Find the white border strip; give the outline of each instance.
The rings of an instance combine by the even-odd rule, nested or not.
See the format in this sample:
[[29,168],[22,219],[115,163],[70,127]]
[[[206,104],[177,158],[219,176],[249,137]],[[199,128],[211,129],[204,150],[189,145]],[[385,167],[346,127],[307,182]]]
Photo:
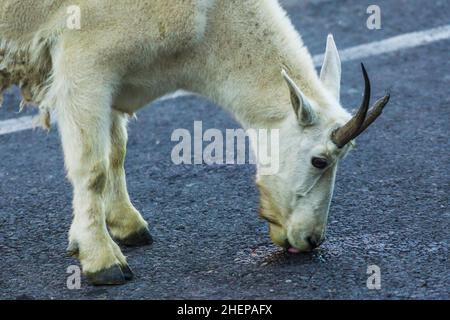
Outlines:
[[[442,40],[450,39],[450,25],[439,27],[422,31],[408,33],[393,37],[383,40],[369,43],[340,50],[340,56],[342,62],[365,58],[401,50],[425,45]],[[25,116],[19,118],[0,121],[0,135],[4,135],[31,129],[35,127],[33,117],[29,116]],[[186,96],[193,95],[193,93],[181,90],[175,92],[158,99],[158,101],[164,101]],[[324,58],[324,54],[314,55],[313,60],[316,67],[321,66]]]

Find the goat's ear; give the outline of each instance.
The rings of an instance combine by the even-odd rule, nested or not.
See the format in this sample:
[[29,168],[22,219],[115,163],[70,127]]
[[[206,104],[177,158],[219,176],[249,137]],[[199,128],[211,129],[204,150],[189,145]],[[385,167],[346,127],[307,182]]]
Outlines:
[[329,90],[334,97],[339,101],[340,97],[341,68],[341,62],[338,51],[336,46],[332,34],[328,35],[325,55],[320,75],[320,78],[325,87]]
[[316,117],[316,115],[311,105],[308,100],[304,95],[296,84],[283,68],[282,73],[284,78],[287,83],[290,90],[291,101],[294,109],[295,114],[296,114],[300,124],[303,126],[310,126],[314,124]]

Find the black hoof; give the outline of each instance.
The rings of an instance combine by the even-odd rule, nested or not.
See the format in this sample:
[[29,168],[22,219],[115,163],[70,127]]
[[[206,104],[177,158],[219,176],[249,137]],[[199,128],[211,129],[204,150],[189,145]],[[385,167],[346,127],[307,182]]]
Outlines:
[[95,286],[106,285],[121,285],[127,282],[126,281],[124,274],[121,269],[120,265],[115,265],[111,267],[94,273],[85,273],[90,283]]
[[131,268],[127,265],[123,266],[121,264],[121,270],[124,276],[125,280],[129,281],[133,279],[134,275],[134,274]]
[[79,254],[79,248],[78,243],[74,242],[70,242],[66,250],[67,255],[71,257],[77,257]]
[[134,233],[123,239],[117,239],[118,242],[126,246],[141,246],[150,245],[153,243],[153,239],[148,229],[144,228]]

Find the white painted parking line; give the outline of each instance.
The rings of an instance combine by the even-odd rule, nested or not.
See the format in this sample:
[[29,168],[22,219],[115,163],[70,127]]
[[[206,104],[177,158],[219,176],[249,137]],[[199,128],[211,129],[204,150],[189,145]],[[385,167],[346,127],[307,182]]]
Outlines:
[[12,119],[0,121],[0,135],[3,135],[34,128],[34,124],[33,117],[31,116],[23,116],[23,117]]
[[[340,50],[340,55],[343,62],[370,57],[383,54],[421,46],[443,40],[450,39],[450,25],[439,27],[422,31],[408,33],[396,36],[383,40],[373,42]],[[0,136],[34,128],[33,117],[27,116],[19,118],[0,121]],[[179,97],[193,95],[193,93],[181,90],[174,92],[157,100],[162,101],[174,99]],[[322,53],[313,57],[314,64],[319,67],[322,63],[324,57]]]
[[[439,27],[422,31],[409,33],[396,36],[383,40],[348,48],[347,49],[339,50],[340,56],[342,61],[348,61],[365,58],[372,56],[388,53],[405,49],[412,48],[443,40],[450,39],[450,25]],[[323,54],[314,56],[314,62],[316,66],[320,66],[322,63],[324,58]]]

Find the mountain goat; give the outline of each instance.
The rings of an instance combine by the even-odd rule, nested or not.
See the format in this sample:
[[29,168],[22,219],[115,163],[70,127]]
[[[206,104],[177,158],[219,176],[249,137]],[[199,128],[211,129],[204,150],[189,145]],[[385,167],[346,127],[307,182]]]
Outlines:
[[[328,37],[325,57],[320,76],[316,73],[310,54],[277,0],[124,0],[120,1],[98,0],[3,0],[0,5],[0,92],[12,85],[21,87],[24,103],[38,104],[43,126],[50,126],[49,118],[52,110],[56,112],[69,180],[73,186],[73,220],[69,234],[69,253],[78,257],[89,280],[95,285],[122,284],[134,276],[116,242],[128,245],[144,245],[152,242],[147,223],[132,204],[127,191],[124,168],[127,138],[127,117],[154,99],[180,88],[206,96],[232,113],[245,128],[279,129],[280,143],[280,169],[273,175],[257,175],[257,185],[260,191],[260,215],[269,222],[270,236],[274,243],[293,252],[309,251],[320,245],[324,238],[329,207],[334,185],[337,164],[351,148],[353,140],[379,116],[390,96],[382,97],[369,111],[370,83],[364,67],[365,91],[363,102],[353,118],[339,103],[341,70],[340,59],[332,36]],[[79,28],[69,28],[68,7],[75,7],[79,13]]]

